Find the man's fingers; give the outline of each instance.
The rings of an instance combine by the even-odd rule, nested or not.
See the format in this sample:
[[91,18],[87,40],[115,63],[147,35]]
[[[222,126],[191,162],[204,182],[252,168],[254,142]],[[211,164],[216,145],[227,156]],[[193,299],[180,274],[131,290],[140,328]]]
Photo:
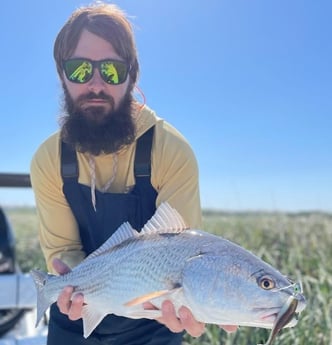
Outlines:
[[193,316],[189,309],[185,307],[181,307],[179,310],[179,314],[181,323],[183,327],[190,335],[194,337],[198,337],[202,335],[204,333],[205,329],[205,324],[200,322],[196,321]]
[[57,304],[59,308],[60,311],[65,314],[68,314],[69,311],[71,306],[71,296],[73,291],[73,287],[69,286],[68,286],[64,288],[60,294],[57,300]]
[[[81,318],[82,314],[82,310],[84,302],[84,298],[82,294],[77,294],[73,295],[74,288],[71,286],[66,286],[62,291],[59,296],[57,300],[57,304],[60,311],[64,314],[68,315],[69,319],[73,320],[77,320]],[[55,258],[52,262],[53,267],[56,272],[61,275],[65,274],[71,271],[70,267],[65,264],[62,260]]]
[[205,329],[205,324],[200,322],[196,321],[193,316],[189,309],[185,307],[181,307],[179,310],[179,319],[176,315],[175,309],[172,303],[166,300],[162,305],[162,318],[158,320],[164,324],[173,332],[177,333],[186,330],[191,336],[196,337],[202,335]]
[[[199,322],[195,319],[193,315],[189,309],[183,306],[179,309],[178,314],[178,318],[174,306],[171,301],[167,300],[162,303],[161,312],[162,310],[162,317],[158,319],[158,321],[168,327],[171,331],[176,333],[181,332],[185,330],[189,334],[194,337],[199,337],[204,333],[205,329],[205,323]],[[158,309],[148,302],[143,304],[144,309]],[[238,326],[222,326],[225,330],[230,331],[235,331]]]
[[66,265],[63,261],[57,258],[54,258],[52,262],[53,267],[56,272],[61,275],[65,274],[71,271],[70,267]]
[[163,302],[161,310],[162,310],[162,318],[159,319],[160,322],[164,324],[173,332],[177,333],[181,332],[185,329],[184,328],[181,323],[181,322],[176,316],[175,310],[173,304],[169,301],[167,300]]
[[81,294],[75,294],[73,297],[72,294],[74,289],[70,286],[68,286],[63,289],[58,298],[57,303],[58,306],[60,311],[64,314],[68,315],[69,319],[73,320],[77,320],[82,317],[82,310],[84,303],[84,296]]
[[81,318],[82,316],[82,310],[84,302],[84,298],[82,294],[76,294],[72,299],[70,308],[68,314],[69,319],[72,320],[77,320]]

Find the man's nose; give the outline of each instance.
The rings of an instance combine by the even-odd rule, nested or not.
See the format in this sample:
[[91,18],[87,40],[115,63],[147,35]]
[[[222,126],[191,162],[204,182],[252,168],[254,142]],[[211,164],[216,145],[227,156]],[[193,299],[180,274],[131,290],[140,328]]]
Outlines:
[[91,79],[89,80],[88,85],[89,89],[94,92],[97,93],[98,93],[105,88],[106,84],[104,80],[101,78],[99,70],[96,68],[94,68],[93,75]]

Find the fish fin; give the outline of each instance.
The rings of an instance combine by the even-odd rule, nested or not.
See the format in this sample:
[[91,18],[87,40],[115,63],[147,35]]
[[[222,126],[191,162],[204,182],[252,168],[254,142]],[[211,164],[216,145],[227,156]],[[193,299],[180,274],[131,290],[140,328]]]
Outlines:
[[88,256],[86,257],[84,261],[101,255],[109,251],[115,246],[121,243],[130,238],[136,237],[138,236],[138,232],[132,228],[130,224],[127,222],[125,222],[117,229],[111,237],[107,240],[97,249]]
[[155,291],[138,297],[124,304],[126,307],[130,307],[135,306],[141,304],[145,302],[151,301],[152,299],[160,297],[170,293],[172,290],[163,290],[159,291]]
[[166,233],[178,233],[188,229],[189,228],[185,223],[183,219],[179,213],[166,202],[163,202],[157,209],[155,213],[151,219],[147,222],[139,234],[135,229],[134,230],[128,222],[123,223],[106,242],[84,259],[84,261],[88,260],[106,253],[116,246],[128,239],[137,237],[141,234]]
[[102,313],[98,311],[95,307],[89,307],[88,305],[84,305],[82,310],[83,330],[83,334],[85,338],[87,338],[99,324],[103,319],[106,315],[104,312]]
[[157,209],[155,213],[151,219],[147,222],[143,228],[140,233],[142,234],[161,233],[178,233],[188,229],[189,228],[185,223],[183,219],[179,213],[166,202],[163,202]]
[[52,275],[49,274],[45,272],[38,270],[31,270],[30,274],[32,277],[34,281],[36,287],[37,293],[37,315],[35,327],[37,327],[39,323],[46,311],[49,307],[54,301],[50,301],[46,299],[44,292],[44,289],[45,283]]

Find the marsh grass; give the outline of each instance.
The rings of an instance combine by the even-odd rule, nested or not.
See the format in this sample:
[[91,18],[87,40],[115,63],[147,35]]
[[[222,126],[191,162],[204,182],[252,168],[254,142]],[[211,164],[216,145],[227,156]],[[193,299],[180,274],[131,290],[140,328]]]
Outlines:
[[38,236],[38,222],[35,208],[21,207],[15,208],[11,208],[5,209],[6,214],[11,224],[15,234],[16,242],[16,256],[17,262],[22,272],[29,272],[33,268],[47,269],[46,268],[45,262],[41,252]]
[[[273,345],[332,345],[332,219],[332,215],[314,212],[292,214],[282,213],[228,213],[204,211],[204,230],[217,234],[237,243],[256,254],[294,280],[302,282],[304,293],[307,299],[307,307],[300,317],[299,323],[294,328],[282,330],[275,340]],[[45,269],[45,265],[38,242],[36,213],[34,208],[11,208],[6,210],[16,234],[17,250],[17,259],[22,271],[27,272],[32,268],[37,268]],[[186,335],[183,344],[198,345],[249,345],[264,344],[268,338],[270,332],[264,329],[240,327],[238,331],[229,335],[217,326],[208,325],[204,335],[196,339]]]

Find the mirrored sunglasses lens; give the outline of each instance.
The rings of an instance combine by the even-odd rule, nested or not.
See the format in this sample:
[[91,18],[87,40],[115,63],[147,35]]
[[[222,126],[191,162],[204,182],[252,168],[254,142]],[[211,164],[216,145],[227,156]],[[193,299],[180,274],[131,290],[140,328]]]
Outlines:
[[64,66],[66,77],[71,81],[77,83],[84,83],[88,81],[91,77],[92,76],[93,68],[90,62],[85,60],[75,59],[71,60],[66,61]]
[[127,74],[128,69],[126,64],[121,62],[115,61],[105,61],[101,63],[100,67],[100,71],[103,78],[107,83],[116,85],[122,83],[126,80]]

